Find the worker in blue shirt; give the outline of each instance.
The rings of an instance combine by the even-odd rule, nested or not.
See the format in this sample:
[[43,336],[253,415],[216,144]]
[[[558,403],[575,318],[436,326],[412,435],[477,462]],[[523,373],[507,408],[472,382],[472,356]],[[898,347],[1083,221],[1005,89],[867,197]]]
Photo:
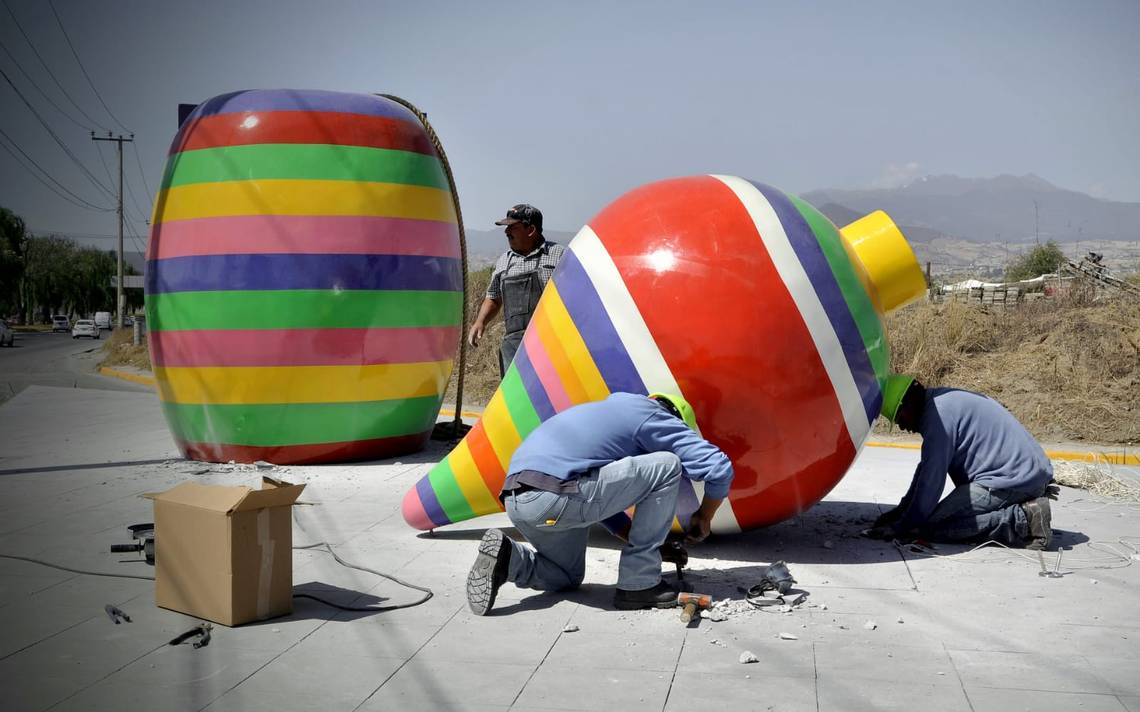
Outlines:
[[[885,388],[882,414],[904,430],[922,434],[921,457],[908,491],[898,506],[880,516],[866,535],[886,539],[917,537],[932,541],[948,542],[993,540],[1011,547],[1043,549],[1051,544],[1051,513],[1048,494],[1055,497],[1052,464],[1038,443],[1004,406],[985,396],[965,390],[946,388],[927,389],[912,375],[890,375]],[[956,487],[939,502],[948,475]]]
[[571,407],[540,424],[517,449],[511,461],[501,495],[511,521],[534,548],[514,542],[498,528],[486,531],[467,581],[468,604],[477,615],[486,615],[493,605],[500,585],[509,580],[519,587],[551,591],[574,589],[584,580],[588,527],[636,506],[621,555],[614,605],[621,610],[675,606],[678,590],[661,579],[661,551],[674,518],[681,477],[704,482],[703,500],[689,522],[688,541],[697,542],[708,536],[714,513],[728,494],[734,471],[728,456],[697,434],[695,414],[690,404],[679,395],[615,393],[603,400]]

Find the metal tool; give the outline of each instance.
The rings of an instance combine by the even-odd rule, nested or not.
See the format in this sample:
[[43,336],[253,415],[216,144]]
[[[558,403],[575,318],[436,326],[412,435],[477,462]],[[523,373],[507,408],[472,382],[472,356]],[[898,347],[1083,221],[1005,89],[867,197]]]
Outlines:
[[688,555],[681,539],[670,538],[665,541],[659,549],[662,557],[662,561],[666,563],[673,563],[676,567],[678,580],[684,580],[683,575],[683,567],[688,563]]
[[1043,554],[1040,550],[1037,552],[1041,569],[1038,573],[1038,577],[1061,578],[1065,575],[1060,572],[1060,567],[1064,549],[1059,548],[1056,562],[1053,570],[1047,570]]
[[677,605],[683,608],[680,616],[680,620],[685,623],[689,623],[697,615],[697,611],[708,609],[711,605],[711,595],[685,592],[678,593]]
[[211,638],[210,633],[212,629],[212,623],[204,622],[183,633],[169,641],[168,645],[178,645],[193,637],[200,636],[199,640],[194,642],[193,646],[195,649],[203,647],[209,644]]
[[108,604],[103,608],[113,622],[117,625],[124,621],[128,623],[132,622],[130,616],[120,609],[111,604]]
[[112,544],[110,551],[114,553],[123,553],[142,552],[148,564],[155,565],[155,540],[153,523],[145,523],[127,526],[135,542],[131,544]]

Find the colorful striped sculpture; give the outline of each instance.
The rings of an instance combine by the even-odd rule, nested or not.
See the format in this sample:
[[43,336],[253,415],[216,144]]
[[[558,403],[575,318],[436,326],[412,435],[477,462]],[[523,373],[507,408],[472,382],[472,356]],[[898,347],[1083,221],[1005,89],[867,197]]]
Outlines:
[[[496,497],[515,447],[542,421],[575,404],[600,399],[612,392],[680,392],[694,405],[703,434],[732,457],[737,474],[728,500],[714,521],[714,531],[729,532],[774,523],[804,510],[822,498],[843,476],[866,439],[881,402],[880,389],[888,372],[889,353],[881,315],[923,294],[925,282],[911,249],[885,213],[874,213],[840,231],[810,204],[769,187],[734,177],[700,176],[663,181],[634,190],[607,207],[577,234],[544,293],[515,360],[481,418],[464,440],[405,495],[402,514],[412,527],[427,529],[502,510]],[[676,526],[686,524],[702,492],[686,480],[679,501]]]
[[154,211],[147,257],[146,302],[151,360],[168,424],[185,457],[198,460],[289,463],[331,462],[390,456],[422,449],[435,422],[460,336],[462,285],[459,236],[451,192],[437,152],[417,116],[400,104],[377,96],[318,91],[243,91],[216,97],[199,106],[184,123],[173,144]]

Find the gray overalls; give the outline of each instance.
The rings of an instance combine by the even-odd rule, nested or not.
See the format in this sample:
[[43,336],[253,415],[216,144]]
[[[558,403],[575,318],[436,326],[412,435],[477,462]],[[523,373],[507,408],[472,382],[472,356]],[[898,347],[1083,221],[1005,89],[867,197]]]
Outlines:
[[517,351],[521,344],[524,333],[536,308],[542,293],[543,286],[537,269],[526,273],[503,277],[501,281],[501,292],[503,303],[503,314],[505,333],[500,349],[500,370],[502,378],[513,360]]

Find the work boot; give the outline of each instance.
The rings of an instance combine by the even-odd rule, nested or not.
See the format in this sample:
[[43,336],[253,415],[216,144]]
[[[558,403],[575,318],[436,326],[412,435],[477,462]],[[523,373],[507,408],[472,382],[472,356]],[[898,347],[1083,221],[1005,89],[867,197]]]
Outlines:
[[631,610],[653,608],[671,608],[677,605],[678,590],[672,585],[663,580],[654,586],[639,590],[616,589],[614,599],[614,607],[621,610]]
[[1051,542],[1052,533],[1051,526],[1051,509],[1048,497],[1043,496],[1021,504],[1028,520],[1029,540],[1025,548],[1033,550],[1044,550],[1048,548]]
[[471,610],[477,615],[486,615],[493,606],[498,590],[507,579],[512,547],[510,539],[499,529],[489,529],[484,535],[480,543],[477,557],[468,575],[466,586],[467,601]]

